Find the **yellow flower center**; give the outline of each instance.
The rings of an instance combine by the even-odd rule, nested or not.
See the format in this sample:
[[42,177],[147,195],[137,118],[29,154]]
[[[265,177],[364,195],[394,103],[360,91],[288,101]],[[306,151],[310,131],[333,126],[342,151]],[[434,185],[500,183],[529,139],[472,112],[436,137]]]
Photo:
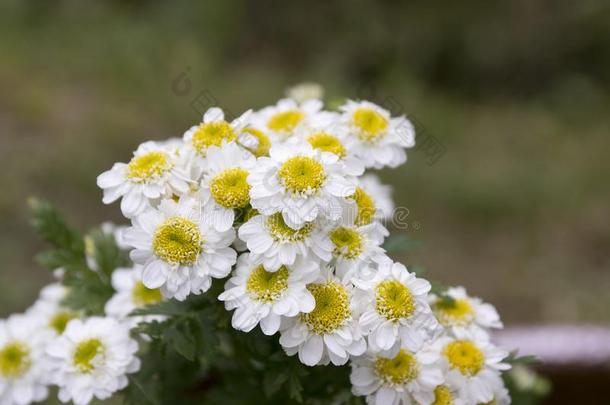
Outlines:
[[195,262],[202,250],[203,238],[197,225],[188,219],[181,217],[173,217],[168,219],[157,228],[153,237],[153,251],[158,257],[171,264],[191,265]]
[[302,241],[310,235],[314,227],[314,223],[305,223],[301,228],[296,230],[288,226],[285,222],[281,213],[276,213],[267,218],[266,225],[272,238],[276,241],[284,243],[292,243]]
[[280,168],[278,174],[286,190],[296,193],[305,193],[310,194],[320,189],[326,179],[326,174],[323,165],[312,157],[298,156],[286,160]]
[[249,134],[257,138],[258,142],[258,145],[256,149],[252,149],[248,148],[256,157],[268,156],[270,147],[271,147],[271,142],[267,135],[265,135],[262,131],[252,128],[246,128],[241,131],[248,134]]
[[435,399],[431,405],[453,405],[453,397],[451,391],[446,385],[441,385],[436,387],[434,391]]
[[401,348],[399,352],[394,358],[378,357],[375,362],[374,368],[377,374],[382,380],[388,384],[401,385],[410,382],[418,376],[418,367],[416,358],[412,353]]
[[307,140],[313,148],[323,151],[332,153],[336,155],[342,159],[346,156],[346,152],[345,148],[338,138],[332,135],[326,133],[321,132],[312,135],[307,138]]
[[362,235],[357,231],[353,229],[345,227],[338,227],[330,232],[330,239],[334,245],[334,255],[340,257],[347,259],[353,259],[357,257],[362,253],[364,248]]
[[361,187],[357,187],[356,191],[353,195],[348,198],[354,200],[357,206],[357,214],[354,223],[358,226],[362,226],[370,224],[373,220],[376,212],[374,201],[369,194],[364,191]]
[[21,376],[28,371],[31,365],[30,350],[24,343],[17,341],[9,343],[0,349],[0,376],[4,378],[16,378]]
[[484,364],[484,354],[473,342],[466,340],[458,340],[450,343],[446,346],[443,352],[448,361],[451,368],[460,370],[459,371],[464,375],[470,376],[475,375],[480,371]]
[[210,182],[210,191],[216,202],[223,207],[231,209],[242,208],[249,204],[250,198],[249,194],[250,190],[250,186],[247,182],[248,172],[241,168],[230,168],[216,175]]
[[261,264],[251,272],[246,283],[246,289],[253,299],[267,303],[275,302],[288,287],[289,270],[284,266],[280,267],[276,272],[267,272]]
[[221,146],[224,139],[228,142],[233,141],[237,138],[237,134],[229,123],[223,120],[206,123],[203,123],[199,125],[192,138],[192,145],[200,154],[204,154],[208,147],[213,146]]
[[411,317],[415,311],[415,302],[411,291],[403,284],[396,280],[386,280],[377,285],[375,289],[376,306],[376,310],[380,315],[389,320],[395,321],[401,319]]
[[157,179],[171,169],[172,164],[166,153],[157,151],[155,152],[151,152],[132,158],[127,167],[127,177],[132,181],[138,183],[145,183],[151,180]]
[[335,282],[330,282],[323,284],[311,284],[306,287],[313,296],[315,301],[315,307],[312,312],[305,314],[301,314],[302,321],[314,332],[320,335],[329,334],[340,328],[351,315],[348,292],[344,286]]
[[438,320],[443,326],[462,325],[468,325],[474,318],[474,311],[468,300],[464,299],[456,299],[452,300],[440,300],[434,304],[433,309]]
[[277,113],[270,118],[267,124],[268,128],[276,132],[287,134],[291,133],[296,127],[303,119],[304,115],[301,111],[295,110],[286,111]]
[[99,355],[103,355],[105,349],[103,343],[97,338],[81,341],[76,347],[73,356],[73,363],[78,370],[82,373],[90,373],[95,367],[94,361]]
[[132,292],[132,299],[136,306],[140,307],[159,302],[162,300],[162,295],[160,289],[150,289],[145,286],[140,280],[134,286]]
[[77,318],[77,314],[73,312],[69,311],[60,311],[53,316],[49,322],[49,326],[56,331],[59,336],[64,332],[68,322],[76,318]]
[[388,120],[382,115],[373,109],[364,107],[362,107],[355,110],[352,117],[353,121],[353,125],[356,127],[359,138],[364,141],[372,142],[385,135],[389,124]]

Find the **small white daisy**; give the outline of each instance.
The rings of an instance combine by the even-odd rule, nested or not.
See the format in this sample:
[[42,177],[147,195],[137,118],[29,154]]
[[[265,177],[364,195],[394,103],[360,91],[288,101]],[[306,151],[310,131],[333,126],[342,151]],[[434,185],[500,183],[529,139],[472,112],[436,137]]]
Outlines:
[[447,335],[441,336],[432,343],[432,347],[441,355],[442,364],[445,370],[446,381],[449,385],[457,388],[461,397],[469,403],[486,403],[494,399],[495,389],[501,382],[500,372],[510,369],[510,365],[502,362],[508,355],[506,351],[499,349],[489,341],[488,335],[479,330],[475,331],[457,330],[455,337]]
[[204,204],[209,203],[211,211],[209,217],[214,228],[222,233],[233,226],[236,209],[246,209],[250,202],[250,186],[246,180],[251,170],[256,164],[256,158],[249,152],[244,150],[234,143],[229,143],[221,147],[209,146],[206,159],[206,173],[203,178],[200,191],[204,199]]
[[[358,187],[354,198],[360,207],[373,211],[372,217],[384,221],[392,219],[395,206],[392,197],[393,190],[391,186],[382,184],[378,176],[371,174],[366,174],[358,178]],[[367,216],[361,220],[367,222]],[[369,224],[372,220],[368,219]]]
[[333,246],[333,254],[337,275],[348,280],[359,275],[360,271],[365,267],[381,263],[391,263],[391,260],[387,256],[384,249],[380,247],[381,241],[375,233],[375,228],[370,225],[358,227],[352,226],[340,225],[331,229],[328,234]]
[[131,218],[141,213],[156,200],[164,197],[169,199],[174,194],[181,194],[188,191],[191,180],[188,172],[180,156],[167,148],[153,141],[149,141],[140,145],[129,163],[115,163],[111,170],[105,172],[98,176],[97,185],[104,190],[103,203],[109,204],[122,197],[121,204],[121,211],[127,218]]
[[283,265],[292,266],[298,258],[316,263],[321,262],[329,262],[332,258],[333,245],[320,221],[314,221],[306,223],[299,229],[294,229],[287,225],[281,213],[277,213],[270,216],[255,215],[238,229],[239,239],[245,242],[254,259],[260,261],[267,271],[275,271]]
[[437,330],[438,324],[429,306],[427,295],[431,288],[430,283],[424,279],[418,278],[407,270],[405,266],[399,263],[383,262],[370,277],[354,278],[353,283],[358,287],[363,309],[359,321],[363,333],[368,336],[368,342],[373,350],[388,350],[396,345],[408,348],[413,351],[419,350],[424,342],[432,336]]
[[271,140],[263,131],[250,127],[242,129],[239,133],[236,142],[241,146],[251,152],[256,157],[268,156],[271,145]]
[[53,283],[42,288],[37,301],[28,309],[27,314],[32,314],[39,318],[41,322],[40,327],[52,336],[57,336],[62,334],[68,322],[73,319],[81,317],[83,314],[65,307],[61,303],[67,295],[68,289],[59,283]]
[[158,207],[149,209],[132,220],[133,226],[124,233],[125,239],[134,249],[129,253],[134,263],[143,265],[142,280],[145,286],[151,289],[161,288],[164,297],[184,300],[190,293],[199,294],[208,290],[211,284],[211,278],[222,278],[227,276],[236,260],[236,252],[230,247],[236,235],[233,228],[221,233],[213,229],[206,218],[207,213],[203,209],[201,201],[189,196],[183,196],[177,203],[172,200],[163,200]]
[[298,103],[302,103],[306,101],[315,99],[320,100],[324,97],[324,88],[320,84],[313,82],[303,82],[291,87],[286,90],[286,96],[298,102]]
[[252,114],[251,121],[252,126],[270,136],[273,142],[284,141],[302,129],[310,127],[312,123],[316,118],[323,106],[322,101],[315,99],[311,99],[299,104],[297,101],[288,98],[279,100],[276,105],[266,107],[256,113]]
[[342,213],[341,199],[355,193],[355,180],[346,174],[344,168],[337,155],[315,149],[308,143],[302,143],[291,145],[274,145],[271,149],[269,158],[265,157],[259,158],[256,166],[248,177],[248,182],[251,186],[251,205],[264,215],[271,215],[277,212],[281,212],[286,223],[291,227],[297,229],[306,223],[314,220],[320,214],[331,220],[338,220]]
[[248,125],[251,110],[246,112],[231,122],[226,121],[224,113],[220,108],[212,107],[206,111],[203,117],[203,122],[198,125],[192,127],[184,133],[183,139],[189,150],[199,156],[206,156],[207,151],[210,146],[215,146],[220,147],[225,143],[236,142],[239,132]]
[[48,396],[45,356],[45,347],[49,336],[42,330],[39,319],[34,315],[28,315],[13,315],[5,320],[0,320],[0,404],[7,405],[15,404],[23,405],[44,400]]
[[293,318],[286,318],[285,322],[281,329],[280,343],[289,356],[298,353],[299,359],[303,364],[311,366],[331,363],[335,365],[342,365],[346,363],[350,356],[358,356],[364,353],[366,349],[366,343],[359,330],[355,317],[356,304],[352,298],[352,289],[351,284],[345,284],[332,274],[332,269],[328,268],[322,269],[322,273],[315,283],[309,284],[307,288],[313,296],[315,301],[315,308],[311,312],[301,314]]
[[161,321],[166,318],[162,316],[154,315],[139,316],[129,317],[130,313],[136,309],[144,307],[148,305],[160,302],[163,298],[160,289],[151,289],[145,286],[142,281],[142,274],[143,270],[142,266],[137,265],[132,268],[117,268],[112,274],[112,285],[116,292],[107,302],[105,306],[105,313],[109,316],[121,321],[127,321],[130,326],[134,326],[141,322]]
[[377,353],[369,350],[366,355],[353,361],[350,379],[352,384],[352,390],[355,395],[367,396],[367,402],[372,404],[387,405],[411,405],[414,399],[423,405],[431,405],[435,398],[434,391],[436,387],[443,383],[444,379],[442,371],[438,364],[440,358],[439,354],[426,348],[414,352],[403,347],[394,353]]
[[101,400],[109,398],[113,393],[127,387],[128,381],[126,374],[137,372],[140,366],[140,360],[135,356],[138,350],[138,343],[129,336],[129,327],[112,318],[91,317],[84,321],[78,320],[73,320],[68,324],[64,334],[52,342],[47,349],[50,368],[49,372],[54,384],[59,386],[59,398],[63,403],[72,400],[76,405],[87,404],[95,397]]
[[496,310],[491,304],[485,303],[479,298],[468,296],[464,287],[453,287],[448,289],[445,293],[450,299],[443,299],[435,295],[430,295],[430,304],[437,319],[443,326],[452,330],[459,328],[479,328],[487,332],[491,328],[502,328],[502,323]]
[[391,118],[389,112],[373,103],[366,101],[355,102],[349,99],[346,104],[340,107],[342,113],[342,122],[349,128],[350,134],[356,142],[352,146],[354,153],[364,161],[365,166],[378,169],[388,166],[394,168],[406,162],[406,155],[404,149],[415,145],[413,125],[404,117]]
[[250,254],[245,253],[238,258],[236,270],[225,285],[225,291],[219,296],[219,300],[224,301],[227,310],[235,309],[232,319],[232,326],[236,329],[249,332],[260,322],[261,329],[267,335],[274,335],[279,329],[282,316],[293,317],[301,313],[307,313],[313,311],[315,304],[314,298],[305,286],[315,280],[319,274],[319,268],[314,262],[298,262],[293,266],[284,266],[273,272],[267,271],[264,266],[254,260]]

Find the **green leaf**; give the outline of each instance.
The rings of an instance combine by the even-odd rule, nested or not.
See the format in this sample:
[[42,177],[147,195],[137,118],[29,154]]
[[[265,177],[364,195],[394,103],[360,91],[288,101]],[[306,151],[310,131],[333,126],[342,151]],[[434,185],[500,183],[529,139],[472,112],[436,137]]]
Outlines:
[[534,355],[518,356],[518,350],[511,351],[509,354],[503,361],[513,365],[518,365],[516,364],[525,365],[536,365],[541,363],[541,360]]
[[79,233],[69,227],[56,209],[49,203],[43,200],[32,198],[28,201],[32,214],[32,218],[31,223],[41,237],[56,248],[60,248],[75,253],[84,253],[84,243]]
[[421,245],[421,241],[411,239],[404,234],[396,234],[388,237],[385,242],[383,246],[385,250],[389,253],[404,253],[413,250],[417,248]]

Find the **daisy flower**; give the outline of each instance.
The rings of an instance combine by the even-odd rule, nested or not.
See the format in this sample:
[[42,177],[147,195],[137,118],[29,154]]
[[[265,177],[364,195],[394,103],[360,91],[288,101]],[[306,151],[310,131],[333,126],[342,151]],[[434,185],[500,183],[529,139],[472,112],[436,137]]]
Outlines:
[[359,176],[363,174],[364,170],[363,161],[353,154],[350,143],[350,139],[344,126],[334,124],[336,113],[327,112],[323,117],[319,119],[313,124],[313,128],[308,129],[298,136],[291,139],[292,142],[297,142],[303,140],[310,144],[313,148],[321,151],[335,154],[343,164],[345,168],[345,173],[351,176]]
[[392,197],[392,186],[382,184],[378,176],[371,174],[366,174],[358,178],[358,186],[354,195],[352,196],[358,207],[359,216],[357,218],[357,222],[361,222],[360,225],[365,225],[371,223],[373,219],[385,221],[392,219],[395,207]]
[[118,268],[112,274],[111,283],[116,292],[107,302],[105,306],[105,313],[109,316],[121,321],[127,320],[130,326],[134,326],[141,322],[161,321],[166,318],[162,316],[153,315],[129,317],[130,313],[139,308],[162,301],[163,298],[160,289],[151,289],[145,286],[142,281],[142,276],[143,270],[142,266],[137,265],[132,268]]
[[446,371],[446,383],[457,388],[461,397],[469,403],[486,403],[493,400],[497,386],[501,383],[500,375],[501,371],[510,369],[510,365],[502,362],[508,355],[506,351],[499,349],[490,342],[487,334],[477,331],[456,330],[456,336],[443,335],[432,343],[432,347],[440,354],[443,367]]
[[313,311],[315,304],[314,298],[306,286],[317,278],[320,269],[314,262],[298,262],[293,266],[284,266],[273,272],[267,271],[264,266],[256,262],[249,253],[245,253],[238,258],[236,270],[225,285],[225,291],[219,296],[219,300],[224,301],[227,310],[235,309],[232,319],[232,326],[236,329],[246,332],[251,331],[259,322],[263,332],[267,335],[274,335],[279,329],[282,316],[293,317],[301,313],[307,313]]
[[248,124],[251,111],[247,111],[239,117],[231,122],[226,121],[224,113],[220,108],[212,107],[206,111],[203,117],[203,123],[192,127],[184,134],[183,138],[190,151],[194,151],[199,156],[206,156],[207,151],[210,146],[215,146],[219,147],[226,143],[232,142],[236,141],[239,133]]
[[310,100],[314,99],[321,100],[324,95],[324,88],[320,84],[313,82],[303,82],[291,87],[286,90],[286,96],[300,103]]
[[370,277],[354,278],[353,282],[359,290],[363,307],[363,311],[359,321],[363,333],[368,336],[369,345],[375,350],[388,350],[402,342],[402,346],[412,350],[419,350],[424,342],[436,332],[438,324],[427,302],[427,295],[431,288],[430,283],[423,279],[417,278],[414,274],[409,272],[403,264],[389,262],[379,263],[377,271]]
[[316,263],[320,262],[329,262],[332,258],[333,246],[320,220],[306,223],[299,229],[294,229],[287,225],[281,213],[277,213],[270,216],[255,215],[240,227],[238,231],[239,239],[244,242],[255,260],[260,261],[267,271],[275,271],[283,265],[292,266],[298,258]]
[[39,319],[34,315],[28,315],[13,315],[5,320],[0,320],[0,404],[14,404],[23,405],[44,400],[49,393],[46,385],[45,352],[45,346],[49,336],[41,330]]
[[432,404],[435,398],[434,389],[443,382],[444,378],[441,369],[438,365],[440,358],[439,354],[428,349],[424,349],[414,352],[401,347],[396,353],[377,353],[369,350],[366,355],[352,362],[352,371],[350,376],[353,394],[360,396],[367,396],[367,402],[372,404],[387,405],[411,405],[414,399],[422,404],[428,405]]
[[335,365],[342,365],[346,363],[351,355],[358,356],[364,353],[366,349],[366,343],[359,330],[355,317],[356,304],[352,297],[352,288],[350,284],[345,284],[333,275],[331,268],[326,267],[315,282],[307,286],[315,301],[315,306],[312,312],[301,314],[293,318],[287,318],[281,332],[280,343],[289,356],[298,353],[299,359],[303,364],[311,366],[331,363]]
[[365,166],[378,169],[387,166],[394,168],[402,164],[407,160],[404,148],[411,148],[415,143],[414,139],[415,135],[412,124],[404,117],[391,118],[389,112],[373,103],[366,101],[349,101],[339,108],[342,113],[342,121],[349,129],[350,134],[356,142],[352,147],[356,155],[363,159]]
[[175,194],[181,194],[189,190],[189,173],[183,161],[178,154],[174,153],[167,148],[153,141],[149,141],[140,145],[129,163],[115,163],[111,169],[98,176],[97,185],[103,189],[104,195],[103,200],[104,204],[109,204],[121,198],[121,211],[127,218],[131,218],[141,213],[154,201],[164,197],[168,198]]
[[68,322],[74,319],[81,317],[82,313],[75,311],[64,306],[60,303],[67,297],[68,289],[59,283],[53,283],[44,287],[41,291],[38,300],[28,309],[27,314],[31,314],[37,317],[41,322],[40,327],[51,336],[57,336],[63,333]]
[[227,276],[236,260],[236,253],[230,246],[236,236],[233,229],[222,232],[213,229],[209,223],[200,201],[190,196],[183,196],[177,203],[172,200],[163,200],[157,208],[151,208],[133,219],[133,226],[124,233],[125,240],[136,249],[129,252],[133,262],[143,266],[142,281],[147,288],[153,289],[160,288],[165,297],[183,300],[191,293],[196,294],[207,291],[211,284],[211,277],[222,278]]
[[350,279],[354,276],[358,276],[361,269],[374,263],[392,262],[386,255],[384,249],[379,246],[382,242],[375,234],[375,228],[369,225],[360,227],[341,225],[334,228],[329,231],[329,238],[333,245],[333,254],[337,275],[343,278]]
[[229,143],[221,147],[211,146],[208,150],[206,160],[206,173],[202,181],[201,190],[204,200],[204,204],[209,205],[211,210],[209,217],[214,228],[222,233],[233,226],[236,209],[244,209],[250,204],[250,186],[246,180],[251,170],[256,164],[256,158],[249,152],[244,150],[234,143]]
[[73,320],[68,324],[65,332],[50,344],[47,349],[50,365],[49,374],[59,389],[58,397],[63,402],[73,401],[76,405],[87,404],[95,397],[101,400],[109,398],[113,393],[127,387],[128,381],[126,374],[137,372],[140,366],[140,361],[135,355],[138,350],[138,343],[129,336],[129,327],[112,318],[91,317],[84,321],[78,320]]
[[257,157],[268,156],[271,145],[271,140],[263,131],[250,127],[242,129],[238,135],[237,142],[240,145]]
[[451,299],[444,299],[435,295],[430,295],[430,304],[436,317],[443,326],[452,330],[455,328],[479,328],[486,331],[491,328],[502,328],[502,323],[496,310],[491,304],[485,303],[480,299],[476,297],[471,297],[467,295],[466,290],[462,287],[453,287],[448,289],[444,294]]
[[286,223],[291,227],[297,229],[303,226],[307,222],[313,221],[320,213],[332,220],[337,220],[342,214],[341,199],[355,193],[354,180],[345,173],[344,166],[339,160],[337,155],[315,149],[309,144],[304,142],[292,145],[276,145],[271,148],[269,158],[263,157],[258,159],[257,166],[253,169],[248,177],[248,182],[251,186],[251,205],[264,215],[271,215],[277,212],[281,212]]
[[319,113],[323,106],[323,104],[320,100],[312,99],[299,103],[292,99],[286,98],[278,101],[276,105],[267,107],[253,114],[251,119],[251,123],[253,127],[269,135],[273,141],[283,141],[290,137],[301,129],[309,127]]

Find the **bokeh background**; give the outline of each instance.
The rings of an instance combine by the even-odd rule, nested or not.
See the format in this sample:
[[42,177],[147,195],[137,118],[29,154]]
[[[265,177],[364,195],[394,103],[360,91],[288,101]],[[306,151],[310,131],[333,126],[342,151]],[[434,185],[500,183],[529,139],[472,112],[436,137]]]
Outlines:
[[200,119],[195,99],[211,99],[234,114],[275,102],[289,85],[310,80],[324,85],[328,99],[369,97],[417,120],[420,136],[437,141],[445,152],[432,160],[423,149],[410,152],[408,165],[380,175],[395,187],[395,202],[409,210],[407,236],[422,243],[401,259],[427,268],[427,277],[449,284],[462,284],[495,304],[508,325],[551,322],[608,323],[610,319],[610,32],[610,3],[602,0],[563,1],[535,0],[448,2],[421,2],[342,0],[332,2],[236,1],[177,2],[120,0],[101,2],[3,0],[0,9],[0,316],[25,309],[35,298],[40,287],[51,280],[50,274],[37,266],[32,258],[42,245],[28,224],[27,197],[36,196],[53,201],[82,230],[105,220],[121,221],[118,205],[104,206],[94,178],[117,161],[127,161],[141,141],[178,136]]

